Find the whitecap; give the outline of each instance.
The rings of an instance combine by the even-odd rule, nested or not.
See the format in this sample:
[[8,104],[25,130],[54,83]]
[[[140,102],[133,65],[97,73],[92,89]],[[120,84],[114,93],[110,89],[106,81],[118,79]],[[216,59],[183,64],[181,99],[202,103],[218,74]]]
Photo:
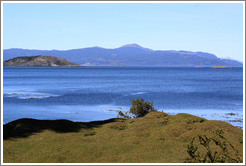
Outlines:
[[2,94],[6,97],[12,97],[22,99],[40,99],[52,97],[57,97],[58,95],[46,93],[42,93],[33,91],[20,91],[16,92],[10,92],[6,93],[6,92]]
[[146,92],[135,92],[133,93],[129,94],[131,95],[138,95],[148,93]]

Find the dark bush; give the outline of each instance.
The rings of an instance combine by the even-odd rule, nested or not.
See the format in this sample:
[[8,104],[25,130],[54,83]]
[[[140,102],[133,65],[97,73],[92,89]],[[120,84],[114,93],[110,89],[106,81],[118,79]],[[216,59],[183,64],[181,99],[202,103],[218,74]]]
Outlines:
[[154,109],[153,105],[154,104],[147,101],[143,101],[145,100],[141,98],[138,99],[131,99],[131,101],[132,105],[130,109],[130,113],[133,114],[134,118],[135,116],[136,118],[145,116],[146,114],[152,111],[156,111],[158,110]]

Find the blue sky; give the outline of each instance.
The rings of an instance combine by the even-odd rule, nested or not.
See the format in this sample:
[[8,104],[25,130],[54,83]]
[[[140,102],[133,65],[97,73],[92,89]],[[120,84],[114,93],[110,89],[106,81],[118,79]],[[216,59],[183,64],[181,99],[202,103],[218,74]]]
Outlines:
[[92,4],[78,3],[64,3],[60,4],[56,3],[3,3],[3,48],[47,49],[52,50],[52,49],[63,50],[80,48],[98,46],[108,48],[116,48],[129,43],[136,43],[142,46],[156,50],[177,50],[200,51],[212,53],[219,57],[228,57],[242,61],[243,59],[243,4],[237,3],[159,3],[157,4],[151,3],[142,4],[138,3],[130,4],[96,3]]

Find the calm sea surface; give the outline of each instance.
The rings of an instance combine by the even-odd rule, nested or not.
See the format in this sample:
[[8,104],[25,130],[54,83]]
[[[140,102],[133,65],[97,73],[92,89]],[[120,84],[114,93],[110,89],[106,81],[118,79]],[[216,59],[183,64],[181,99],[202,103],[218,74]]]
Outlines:
[[212,120],[221,120],[226,121],[236,126],[243,127],[243,68],[220,69],[204,68],[178,68],[156,67],[58,67],[4,67],[3,74],[3,123],[7,123],[14,120],[21,118],[52,119],[68,119],[74,121],[83,121],[102,120],[117,117],[117,110],[127,111],[131,105],[129,99],[141,97],[148,101],[152,101],[155,108],[171,114],[184,113],[188,113],[206,118]]

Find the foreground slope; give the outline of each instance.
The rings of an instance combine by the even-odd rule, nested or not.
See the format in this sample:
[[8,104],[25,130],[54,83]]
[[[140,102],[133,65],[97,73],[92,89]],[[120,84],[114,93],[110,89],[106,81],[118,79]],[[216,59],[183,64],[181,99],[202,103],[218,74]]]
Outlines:
[[[144,117],[132,119],[112,119],[104,121],[100,121],[84,123],[62,120],[46,121],[30,119],[21,119],[4,125],[3,158],[3,163],[48,163],[52,162],[65,163],[130,163],[184,163],[189,156],[187,152],[187,147],[191,142],[191,140],[199,135],[204,137],[213,138],[222,142],[225,140],[231,144],[234,149],[231,148],[227,142],[227,149],[228,153],[232,158],[236,158],[241,162],[243,155],[243,143],[242,145],[243,134],[242,130],[228,123],[221,121],[212,121],[187,114],[179,114],[172,116],[162,112],[151,112]],[[194,143],[198,148],[199,153],[203,155],[207,150],[195,139]],[[219,155],[221,149],[216,145],[211,143],[211,148],[213,152],[217,151]],[[222,133],[224,139],[220,138],[217,133]],[[225,162],[233,162],[230,159]]]
[[40,56],[33,56],[19,57],[15,57],[15,58],[4,61],[3,64],[5,66],[53,66],[51,67],[60,66],[80,66],[80,65],[73,63],[65,59],[60,58],[52,56],[44,56],[38,55]]

